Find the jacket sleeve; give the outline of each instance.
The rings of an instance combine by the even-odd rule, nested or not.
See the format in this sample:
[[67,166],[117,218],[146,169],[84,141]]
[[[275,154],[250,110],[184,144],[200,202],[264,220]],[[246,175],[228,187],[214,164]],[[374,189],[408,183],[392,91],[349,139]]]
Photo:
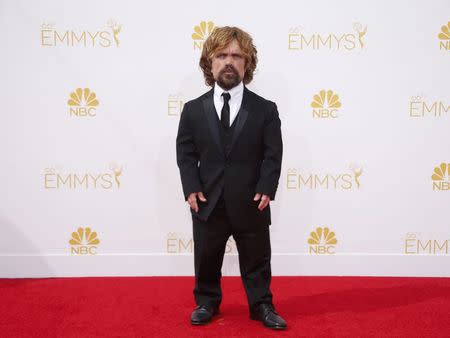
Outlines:
[[177,163],[180,171],[181,181],[185,199],[186,201],[190,193],[202,191],[202,187],[200,182],[198,165],[199,161],[199,156],[195,145],[192,126],[189,116],[189,112],[190,104],[186,103],[183,108],[180,119],[176,141],[176,151]]
[[272,107],[266,119],[263,134],[264,158],[260,170],[260,177],[256,187],[256,192],[270,196],[270,200],[274,200],[281,171],[282,156],[283,148],[281,132],[281,123],[276,104],[272,102]]

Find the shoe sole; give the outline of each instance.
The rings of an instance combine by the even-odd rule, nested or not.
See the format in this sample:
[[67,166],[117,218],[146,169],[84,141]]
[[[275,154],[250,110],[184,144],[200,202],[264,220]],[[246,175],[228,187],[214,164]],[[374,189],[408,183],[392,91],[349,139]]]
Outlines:
[[252,320],[262,322],[265,327],[275,330],[283,330],[287,329],[287,326],[269,326],[264,324],[263,321],[258,318],[254,317],[251,314],[250,319]]
[[208,324],[212,322],[215,316],[219,314],[221,312],[217,311],[213,313],[213,315],[210,320],[204,322],[200,322],[192,321],[191,319],[191,324],[194,325],[199,326]]
[[195,322],[191,321],[191,324],[197,326],[206,325],[210,323],[211,321],[212,320],[205,322]]

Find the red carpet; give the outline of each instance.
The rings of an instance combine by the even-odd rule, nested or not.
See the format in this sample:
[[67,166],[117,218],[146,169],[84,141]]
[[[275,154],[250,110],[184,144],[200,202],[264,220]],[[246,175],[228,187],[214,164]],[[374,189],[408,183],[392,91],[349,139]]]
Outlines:
[[189,317],[194,305],[192,295],[193,277],[123,277],[117,278],[60,278],[38,279],[0,279],[0,337],[232,337],[263,337],[268,336],[303,337],[450,337],[450,278],[393,278],[371,277],[274,277],[272,285],[277,309],[288,322],[289,328],[283,332],[273,332],[263,327],[261,323],[249,319],[243,288],[238,277],[227,277],[223,279],[224,297],[220,314],[209,326],[191,327]]

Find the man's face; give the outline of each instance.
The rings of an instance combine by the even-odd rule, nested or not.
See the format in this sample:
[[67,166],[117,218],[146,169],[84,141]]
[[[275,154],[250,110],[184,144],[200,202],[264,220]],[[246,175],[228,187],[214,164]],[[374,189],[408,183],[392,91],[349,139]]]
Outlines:
[[229,90],[238,85],[244,77],[245,71],[245,59],[237,40],[233,40],[228,46],[221,50],[218,50],[214,55],[212,59],[212,65],[211,69],[214,78],[218,85],[225,90]]

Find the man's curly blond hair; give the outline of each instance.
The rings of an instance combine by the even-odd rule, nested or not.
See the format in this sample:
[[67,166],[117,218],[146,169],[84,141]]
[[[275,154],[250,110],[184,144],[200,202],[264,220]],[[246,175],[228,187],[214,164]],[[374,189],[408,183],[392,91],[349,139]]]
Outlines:
[[243,80],[244,84],[247,84],[251,82],[253,78],[253,74],[256,68],[257,62],[257,51],[249,34],[237,27],[223,26],[225,27],[216,27],[204,43],[202,52],[199,64],[204,74],[205,82],[208,86],[213,86],[215,82],[211,69],[212,59],[216,52],[225,48],[234,40],[237,41],[243,53],[245,60],[245,72]]

